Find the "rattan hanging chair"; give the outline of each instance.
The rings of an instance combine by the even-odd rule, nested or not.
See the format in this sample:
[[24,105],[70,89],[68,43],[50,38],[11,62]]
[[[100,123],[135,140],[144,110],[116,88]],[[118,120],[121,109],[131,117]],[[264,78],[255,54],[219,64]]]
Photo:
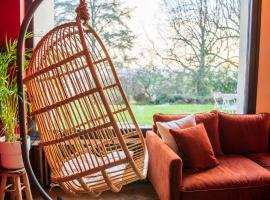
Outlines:
[[111,59],[101,40],[97,34],[87,23],[89,19],[86,3],[82,1],[76,10],[77,14],[76,21],[64,24],[56,27],[45,35],[36,46],[22,82],[26,85],[28,95],[32,108],[31,115],[35,117],[40,137],[40,146],[42,146],[51,169],[51,180],[57,183],[65,190],[71,193],[89,193],[96,196],[106,190],[119,191],[123,185],[145,178],[147,169],[148,156],[144,139],[125,96]]

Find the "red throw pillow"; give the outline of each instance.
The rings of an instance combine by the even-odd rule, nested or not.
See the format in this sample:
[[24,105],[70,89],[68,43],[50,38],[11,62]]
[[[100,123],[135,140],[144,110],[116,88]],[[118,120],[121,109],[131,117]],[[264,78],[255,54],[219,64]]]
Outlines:
[[213,149],[210,142],[203,124],[200,124],[194,127],[183,129],[171,129],[170,131],[174,138],[178,147],[179,152],[181,157],[183,161],[183,164],[186,169],[199,169],[197,170],[207,169],[215,166],[219,164],[214,154]]
[[[218,155],[223,155],[221,148],[219,136],[218,125],[218,112],[214,110],[214,111],[209,112],[205,113],[195,114],[195,119],[197,124],[202,123],[204,124],[206,131],[212,146],[215,154]],[[157,131],[156,126],[156,122],[166,122],[183,118],[184,117],[188,115],[182,114],[178,115],[174,114],[162,114],[158,113],[153,116],[154,124],[153,130],[156,131]]]
[[268,148],[269,128],[269,122],[270,118],[269,114],[265,113],[253,115],[231,114],[219,113],[219,130],[221,142],[222,149],[225,154],[241,154],[262,153],[267,152]]

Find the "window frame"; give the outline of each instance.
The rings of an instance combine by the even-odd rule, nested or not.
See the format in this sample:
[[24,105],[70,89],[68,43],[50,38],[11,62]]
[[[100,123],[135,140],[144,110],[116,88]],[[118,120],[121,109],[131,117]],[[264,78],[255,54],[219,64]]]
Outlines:
[[245,83],[246,87],[245,90],[244,109],[244,113],[247,114],[255,114],[256,112],[257,95],[258,75],[259,62],[260,44],[261,17],[262,1],[263,0],[250,0],[249,11],[248,37],[247,59],[246,74],[246,79]]

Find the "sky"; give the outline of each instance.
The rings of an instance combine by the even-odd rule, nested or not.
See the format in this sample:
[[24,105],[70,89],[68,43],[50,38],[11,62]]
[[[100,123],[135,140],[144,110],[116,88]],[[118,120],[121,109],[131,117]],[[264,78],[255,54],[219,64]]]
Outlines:
[[[147,62],[147,57],[153,56],[152,52],[153,52],[152,44],[151,41],[155,45],[155,49],[157,49],[161,52],[168,46],[166,38],[168,34],[163,33],[168,31],[166,27],[160,26],[168,21],[164,18],[169,14],[164,12],[161,8],[162,0],[119,0],[132,10],[131,14],[131,18],[127,22],[127,24],[133,32],[136,37],[134,42],[134,46],[130,53],[132,57],[139,58],[135,60],[140,63],[132,63],[132,67],[146,66],[150,61],[155,60],[154,64],[158,66],[164,65],[159,61],[160,57],[152,59],[148,59]],[[56,0],[59,1],[67,1],[65,0]],[[144,54],[142,58],[142,53]],[[76,0],[77,2],[80,0]],[[213,1],[208,2],[214,2]]]
[[148,1],[142,0],[126,0],[126,4],[130,7],[135,9],[133,10],[131,19],[129,23],[133,31],[139,35],[144,35],[146,32],[148,36],[153,36],[155,33],[156,25],[158,21],[160,10],[161,12],[160,7],[159,5],[161,0],[146,0]]
[[[158,21],[162,15],[162,13],[160,8],[160,4],[163,0],[121,0],[119,1],[123,2],[125,7],[129,7],[132,11],[130,20],[127,23],[130,28],[133,32],[133,33],[136,37],[132,51],[131,50],[132,57],[138,57],[143,51],[145,52],[148,50],[144,50],[150,47],[149,38],[157,43],[159,41],[155,38],[158,38]],[[67,0],[56,0],[59,1],[65,2]],[[73,15],[71,15],[71,20],[73,17]],[[80,0],[76,0],[77,3]]]
[[128,23],[129,26],[137,37],[135,43],[135,45],[133,51],[134,54],[137,54],[144,49],[149,47],[150,43],[149,44],[149,39],[154,41],[157,42],[156,38],[158,38],[158,22],[162,15],[162,10],[161,12],[160,4],[161,0],[124,0],[129,7],[134,8],[133,12],[131,14],[131,18],[129,22]]

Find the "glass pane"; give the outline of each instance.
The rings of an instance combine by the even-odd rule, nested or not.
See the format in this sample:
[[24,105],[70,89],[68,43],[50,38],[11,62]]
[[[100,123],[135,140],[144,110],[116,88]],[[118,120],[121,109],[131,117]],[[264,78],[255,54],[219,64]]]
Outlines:
[[[90,24],[100,36],[107,48],[115,65],[125,91],[137,120],[140,126],[151,126],[153,113],[166,113],[170,114],[206,112],[215,109],[231,113],[237,112],[237,89],[239,65],[241,0],[136,0],[87,0],[90,16]],[[75,16],[75,9],[80,1],[68,0],[54,0],[55,25],[74,20]]]

